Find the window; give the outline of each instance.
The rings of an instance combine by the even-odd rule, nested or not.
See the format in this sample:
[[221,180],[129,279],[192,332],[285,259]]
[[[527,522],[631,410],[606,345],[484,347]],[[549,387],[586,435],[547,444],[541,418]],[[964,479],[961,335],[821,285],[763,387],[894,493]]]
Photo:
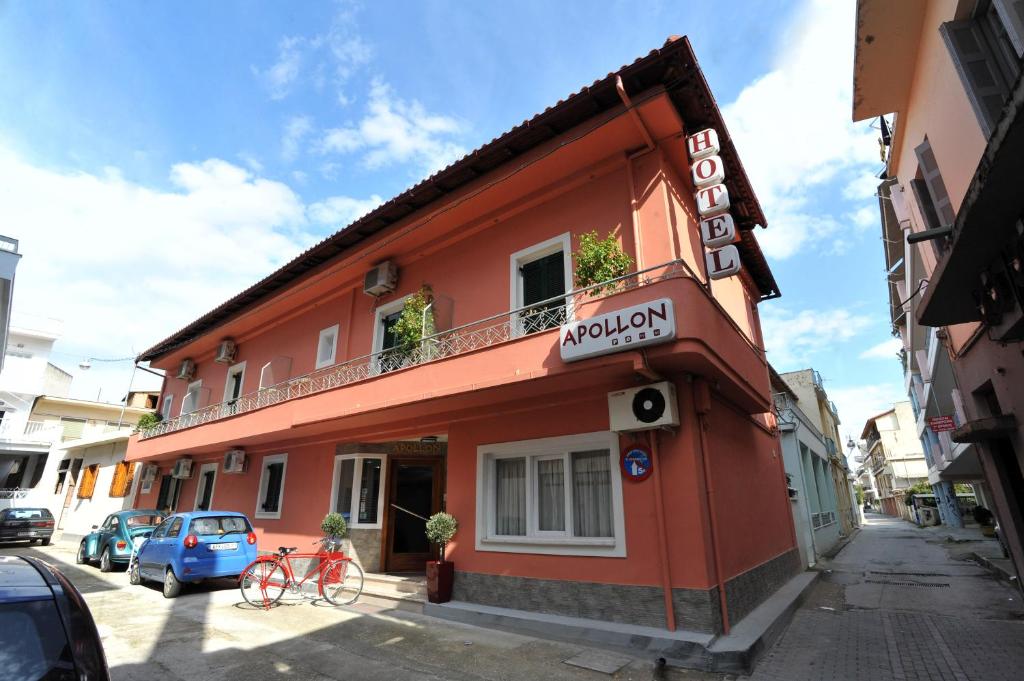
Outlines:
[[91,499],[94,493],[95,486],[99,471],[99,464],[94,464],[85,468],[77,495],[79,499]]
[[180,493],[181,484],[181,480],[172,476],[169,474],[161,475],[160,486],[157,502],[157,509],[166,513],[171,513],[176,510]]
[[178,517],[173,519],[167,531],[167,538],[175,538],[179,536],[183,525],[183,519],[180,517]]
[[207,536],[212,535],[220,536],[238,533],[247,534],[251,529],[245,517],[238,516],[212,516],[192,519],[188,533]]
[[376,309],[373,339],[373,353],[380,353],[373,369],[375,373],[383,373],[401,368],[405,365],[405,359],[406,353],[394,349],[397,343],[394,328],[400,317],[406,301],[411,296],[405,296],[400,299],[380,306]]
[[113,498],[123,498],[129,494],[134,476],[135,464],[127,462],[121,462],[115,465],[113,477],[108,495]]
[[62,429],[62,441],[66,441],[81,438],[87,421],[86,419],[81,418],[61,417],[60,422]]
[[187,391],[182,401],[180,414],[183,415],[193,412],[199,408],[200,396],[202,388],[202,379],[188,384]]
[[206,511],[211,509],[218,462],[203,464],[201,467],[198,478],[194,510]]
[[172,394],[167,394],[163,399],[161,411],[162,420],[167,420],[171,418],[174,395]]
[[526,334],[557,327],[571,317],[571,302],[562,299],[544,303],[571,290],[571,239],[568,232],[559,236],[513,254],[511,258],[511,308],[516,309],[541,303],[514,316],[513,327],[518,334]]
[[991,135],[999,118],[1004,103],[1021,69],[1021,56],[1024,52],[1024,0],[991,0],[991,2],[979,2],[973,18],[944,24],[939,28],[986,139]]
[[384,470],[384,456],[340,455],[335,457],[334,478],[332,488],[332,501],[331,510],[342,515],[350,527],[380,529],[383,512],[383,502],[382,485]]
[[621,479],[618,469],[618,437],[615,433],[601,432],[579,435],[482,446],[478,448],[478,485],[477,550],[570,555],[625,556]]
[[336,360],[336,354],[339,328],[339,324],[325,329],[323,329],[319,334],[315,369],[319,369],[333,365]]
[[280,519],[283,502],[287,453],[263,457],[258,499],[255,516],[259,518]]
[[167,519],[159,525],[153,533],[152,538],[158,539],[166,537],[167,533],[172,521],[171,519]]
[[233,406],[235,402],[242,394],[246,362],[241,362],[230,367],[227,372],[223,401],[229,406]]

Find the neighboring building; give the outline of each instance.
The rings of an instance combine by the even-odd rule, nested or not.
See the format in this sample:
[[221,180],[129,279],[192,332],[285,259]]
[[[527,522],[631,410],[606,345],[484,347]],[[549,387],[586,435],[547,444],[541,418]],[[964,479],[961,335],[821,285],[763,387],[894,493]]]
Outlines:
[[[906,267],[917,267],[917,273],[905,276],[904,301],[916,294],[920,301],[904,307],[908,318],[923,327],[933,327],[935,350],[937,369],[929,371],[936,414],[955,418],[950,440],[930,452],[940,481],[975,481],[980,472],[987,484],[974,489],[991,505],[1018,571],[1024,567],[1024,426],[1015,414],[1024,412],[1024,361],[1021,344],[1024,313],[1024,280],[1021,276],[1024,197],[1020,189],[1024,143],[1022,60],[1024,53],[1024,14],[1019,0],[994,0],[976,3],[939,0],[893,3],[877,0],[862,0],[858,3],[854,87],[854,121],[894,114],[885,161],[888,180],[879,188],[892,207],[891,219],[903,226],[913,245],[904,246]],[[940,499],[950,496],[948,484],[935,491]],[[907,363],[920,353],[916,342]],[[946,376],[942,365],[948,362],[951,370]]]
[[852,486],[852,476],[847,459],[842,450],[838,427],[841,424],[836,406],[828,397],[821,375],[812,369],[782,373],[780,377],[787,385],[800,401],[801,410],[822,436],[829,464],[828,473],[833,488],[832,494],[836,501],[835,511],[842,536],[848,536],[859,523],[860,516],[856,506],[856,499]]
[[[351,527],[347,548],[369,571],[421,571],[435,550],[425,541],[423,517],[446,508],[460,525],[446,556],[456,564],[455,597],[469,608],[491,606],[709,633],[723,632],[801,570],[777,438],[770,424],[771,391],[758,314],[759,302],[780,295],[753,232],[766,222],[687,39],[678,39],[572,95],[355,221],[244,292],[139,355],[167,375],[161,398],[162,422],[131,437],[127,459],[145,463],[136,505],[191,509],[200,499],[251,516],[262,548],[311,544],[327,511],[345,514]],[[708,268],[722,268],[733,248],[706,259],[686,144],[700,148],[711,137],[686,138],[709,128],[717,130],[737,236],[738,275],[709,281]],[[601,288],[573,290],[574,252],[582,233],[615,239],[639,271]],[[620,450],[648,443],[654,465],[620,464]],[[651,429],[659,413],[671,423],[677,408],[679,428]]]
[[[801,409],[804,404],[783,378],[770,367],[772,389],[787,477],[789,481],[791,510],[803,565],[812,566],[847,534],[839,521],[843,512],[839,507],[839,496],[833,475],[834,463],[827,443],[828,439],[816,425],[817,418],[810,417]],[[808,406],[812,413],[818,412],[818,400],[814,399]],[[799,377],[803,372],[793,372]]]
[[127,406],[146,410],[155,411],[159,403],[160,391],[132,391],[127,394],[126,401]]
[[[15,275],[16,269],[21,257],[18,251],[19,242],[15,239],[0,235],[0,348],[7,348],[9,340],[8,334],[11,321]],[[0,353],[0,374],[2,374],[6,358],[4,353]]]
[[867,420],[861,435],[864,442],[865,466],[870,469],[880,510],[889,515],[901,517],[912,522],[916,521],[905,502],[905,492],[907,488],[928,480],[928,467],[916,430],[916,421],[911,405],[909,401],[894,404],[893,408]]

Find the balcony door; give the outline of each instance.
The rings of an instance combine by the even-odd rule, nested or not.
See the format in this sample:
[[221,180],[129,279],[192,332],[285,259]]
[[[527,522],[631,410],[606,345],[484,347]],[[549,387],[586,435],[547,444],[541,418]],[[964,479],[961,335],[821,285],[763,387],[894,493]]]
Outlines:
[[426,518],[441,510],[442,480],[442,457],[393,458],[389,463],[386,530],[384,538],[385,553],[384,570],[388,572],[424,572],[426,561],[436,559],[436,548],[431,545],[425,535]]

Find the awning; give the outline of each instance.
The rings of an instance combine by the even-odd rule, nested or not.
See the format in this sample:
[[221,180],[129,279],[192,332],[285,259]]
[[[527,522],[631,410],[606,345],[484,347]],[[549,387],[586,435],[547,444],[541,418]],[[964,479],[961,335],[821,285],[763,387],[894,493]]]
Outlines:
[[918,322],[923,325],[935,327],[982,320],[972,295],[972,291],[980,286],[980,275],[1017,236],[1015,222],[1024,214],[1024,93],[1024,75],[1018,80],[1005,106],[1000,120],[988,143],[957,216],[951,249],[933,273],[918,311]]

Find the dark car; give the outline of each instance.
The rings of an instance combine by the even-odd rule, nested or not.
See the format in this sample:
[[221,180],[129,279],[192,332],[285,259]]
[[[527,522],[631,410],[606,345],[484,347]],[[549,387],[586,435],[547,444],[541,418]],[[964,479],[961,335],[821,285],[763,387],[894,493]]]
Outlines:
[[81,594],[57,569],[42,561],[31,557],[0,555],[0,677],[9,681],[38,681],[109,680],[109,673],[99,635],[90,612]]
[[128,510],[111,514],[106,518],[101,526],[93,526],[93,531],[82,539],[76,555],[76,562],[80,564],[99,559],[101,572],[109,572],[116,566],[127,567],[135,544],[141,544],[144,540],[163,519],[163,515],[155,510]]
[[47,508],[9,508],[0,511],[0,542],[7,541],[26,540],[32,543],[38,541],[43,545],[50,544],[54,528],[54,518]]

